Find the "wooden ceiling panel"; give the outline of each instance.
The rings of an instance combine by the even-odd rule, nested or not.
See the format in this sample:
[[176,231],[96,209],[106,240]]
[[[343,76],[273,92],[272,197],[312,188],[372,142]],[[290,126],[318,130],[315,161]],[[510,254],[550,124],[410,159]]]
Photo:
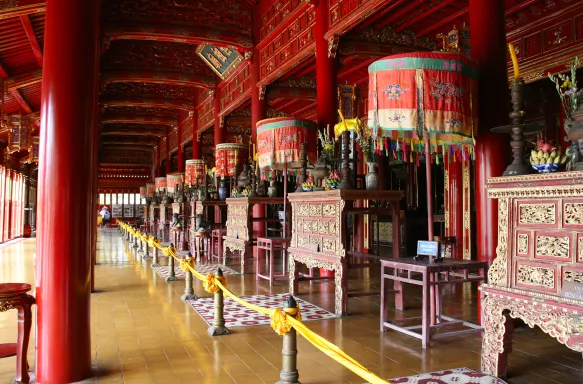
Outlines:
[[42,83],[38,83],[18,89],[23,97],[28,103],[33,111],[37,111],[40,110],[41,97],[42,87]]
[[130,83],[118,82],[120,83],[111,83],[107,84],[106,88],[102,94],[103,97],[120,98],[147,97],[158,98],[162,98],[192,102],[195,96],[194,89],[193,87],[175,85],[159,84],[132,82]]

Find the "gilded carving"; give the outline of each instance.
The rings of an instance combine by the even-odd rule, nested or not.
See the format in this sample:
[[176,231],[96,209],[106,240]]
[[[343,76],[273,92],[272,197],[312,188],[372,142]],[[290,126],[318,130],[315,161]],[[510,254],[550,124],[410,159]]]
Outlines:
[[449,221],[449,217],[450,217],[448,209],[447,208],[444,212],[444,220],[445,228],[448,229],[449,229],[450,225]]
[[565,216],[564,219],[566,224],[572,224],[583,225],[583,203],[566,203],[564,207]]
[[501,354],[510,352],[510,346],[505,343],[505,314],[506,310],[512,318],[519,318],[525,321],[532,328],[537,325],[546,333],[571,349],[578,352],[583,352],[583,339],[579,336],[583,335],[583,319],[580,315],[565,311],[561,308],[551,305],[539,305],[533,302],[526,304],[521,300],[499,297],[488,295],[484,301],[484,333],[482,343],[482,372],[492,375],[497,375],[499,371]]
[[464,211],[463,216],[463,223],[464,229],[470,229],[471,221],[470,211]]
[[0,312],[4,312],[12,309],[16,309],[17,307],[14,302],[10,301],[0,301]]
[[528,242],[529,238],[527,234],[519,234],[518,237],[518,245],[517,250],[519,254],[527,254],[528,252]]
[[566,236],[562,237],[548,236],[539,235],[541,236],[537,236],[536,243],[536,255],[553,257],[562,258],[569,258],[569,251],[570,237]]
[[546,268],[539,266],[535,266],[523,264],[519,264],[517,271],[517,282],[526,285],[547,288],[551,289],[555,288],[555,272],[553,268]]
[[329,234],[330,228],[330,222],[328,221],[322,221],[318,222],[318,233],[323,234]]
[[556,204],[521,204],[519,214],[519,222],[522,224],[555,224],[555,218]]
[[570,281],[574,282],[583,283],[583,272],[577,271],[565,271],[564,276],[564,280],[566,281]]
[[498,243],[496,251],[497,256],[492,265],[488,271],[488,280],[491,285],[504,287],[507,286],[508,278],[507,264],[508,240],[508,198],[498,200]]
[[336,240],[334,239],[323,239],[323,251],[334,252],[336,251]]
[[337,208],[336,204],[324,204],[323,207],[323,216],[337,216]]
[[310,205],[309,208],[309,215],[313,217],[314,216],[322,216],[322,206],[318,204],[316,205]]
[[309,216],[309,210],[310,206],[306,204],[301,204],[299,205],[298,206],[298,216]]
[[583,262],[583,236],[578,238],[578,250],[577,254],[578,260],[579,262]]

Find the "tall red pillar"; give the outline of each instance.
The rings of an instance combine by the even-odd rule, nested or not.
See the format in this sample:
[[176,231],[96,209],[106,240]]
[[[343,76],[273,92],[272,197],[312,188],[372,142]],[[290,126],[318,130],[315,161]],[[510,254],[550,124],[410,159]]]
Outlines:
[[[267,117],[267,103],[265,98],[261,99],[260,94],[260,89],[257,85],[260,80],[260,60],[259,51],[254,47],[250,63],[251,79],[252,88],[251,97],[251,116],[252,142],[257,148],[257,122]],[[254,41],[259,42],[260,36],[260,16],[258,13],[258,7],[255,7],[253,30]],[[253,227],[254,237],[265,237],[266,225],[264,222],[254,222]],[[253,206],[253,218],[264,218],[266,214],[265,205],[258,204]],[[253,252],[254,257],[258,256],[260,250],[254,247]],[[261,252],[262,258],[265,252]]]
[[170,144],[169,135],[167,135],[165,139],[165,143],[164,143],[166,150],[166,162],[165,166],[166,170],[166,175],[172,173],[171,155],[170,150]]
[[193,135],[192,146],[193,146],[192,153],[192,159],[202,159],[202,142],[200,141],[201,137],[197,134],[198,128],[198,110],[195,109],[192,114],[192,129]]
[[91,376],[90,292],[91,288],[91,228],[96,225],[93,219],[93,173],[94,152],[97,95],[98,37],[100,1],[48,0],[46,6],[42,91],[38,193],[38,224],[36,273],[36,296],[38,309],[37,326],[36,382],[43,384],[64,384],[83,380]]
[[184,152],[184,148],[182,144],[183,132],[183,125],[181,122],[178,127],[177,134],[177,142],[178,146],[177,149],[177,163],[178,161],[177,170],[179,172],[184,172],[185,168]]
[[320,129],[325,128],[328,124],[332,131],[333,125],[338,121],[337,112],[337,68],[335,58],[328,58],[328,42],[323,36],[327,32],[329,23],[329,1],[319,1],[317,6],[316,13],[315,38],[316,44],[316,71],[317,93],[317,118]]
[[224,131],[221,123],[220,110],[221,112],[220,97],[220,90],[217,86],[214,91],[214,97],[213,101],[214,111],[214,145],[220,144],[224,142]]
[[469,12],[472,52],[472,58],[478,63],[480,71],[479,86],[479,128],[476,147],[475,178],[476,186],[477,260],[492,262],[496,256],[497,237],[498,225],[497,200],[488,199],[485,187],[488,178],[502,175],[508,163],[509,140],[507,135],[496,134],[489,132],[492,127],[508,124],[509,100],[506,47],[504,4],[503,0],[469,0]]
[[463,184],[462,161],[454,161],[453,156],[449,156],[445,162],[445,173],[446,177],[445,184],[445,196],[444,196],[447,214],[445,235],[455,237],[457,243],[456,250],[456,254],[452,255],[453,258],[459,259],[463,259],[463,233],[464,229],[463,222],[464,211],[463,206]]

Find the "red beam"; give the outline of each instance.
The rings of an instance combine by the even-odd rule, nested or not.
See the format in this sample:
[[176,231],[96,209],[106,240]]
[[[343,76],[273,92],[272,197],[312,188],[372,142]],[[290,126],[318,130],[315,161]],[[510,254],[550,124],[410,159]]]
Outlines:
[[415,0],[413,1],[412,1],[406,6],[391,14],[387,17],[383,19],[382,20],[382,24],[385,25],[389,24],[395,20],[397,20],[403,16],[404,15],[408,13],[413,9],[419,7],[423,2],[423,0]]
[[27,102],[23,97],[19,91],[18,89],[11,89],[10,91],[15,99],[18,101],[22,108],[22,109],[28,113],[32,113],[32,109],[31,108]]
[[528,0],[509,8],[505,11],[505,16],[507,17],[524,9],[530,6],[541,2],[540,0]]
[[7,7],[0,10],[0,19],[5,19],[33,13],[42,12],[46,12],[46,1],[32,0],[21,0],[17,2],[15,2],[18,5],[14,7]]
[[349,68],[345,70],[338,74],[338,79],[341,79],[349,75],[362,69],[363,68],[368,67],[373,62],[377,60],[377,58],[373,58],[365,61],[351,68]]
[[417,33],[417,37],[420,37],[427,34],[432,31],[441,27],[442,26],[452,22],[458,19],[467,13],[468,13],[468,9],[466,8],[449,17],[444,19]]
[[30,44],[33,52],[37,60],[38,64],[42,67],[43,63],[43,58],[42,53],[40,48],[33,28],[28,15],[21,15],[20,18],[22,24]]
[[429,15],[434,13],[440,9],[449,5],[458,0],[444,0],[435,6],[431,7],[423,12],[417,16],[405,22],[395,29],[396,32],[400,32],[421,20],[425,19]]

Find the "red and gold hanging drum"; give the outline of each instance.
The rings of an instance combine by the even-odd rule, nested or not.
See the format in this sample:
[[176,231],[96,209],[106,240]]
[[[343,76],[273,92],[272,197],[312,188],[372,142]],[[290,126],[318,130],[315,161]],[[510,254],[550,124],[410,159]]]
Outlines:
[[258,145],[257,150],[259,166],[261,168],[268,167],[272,169],[282,169],[284,164],[287,163],[289,168],[299,168],[300,164],[300,147],[302,143],[307,144],[308,163],[315,164],[317,153],[318,132],[316,123],[310,120],[306,120],[284,117],[261,120],[257,124],[257,139]]
[[146,185],[147,197],[153,197],[156,189],[155,184],[156,183],[147,183]]
[[185,179],[185,184],[189,186],[198,185],[204,184],[205,168],[206,164],[204,160],[200,159],[192,159],[186,160]]
[[165,177],[159,177],[155,178],[155,186],[156,192],[159,192],[163,190],[166,190],[167,186],[167,178]]
[[184,173],[182,172],[176,172],[167,175],[167,189],[169,193],[175,193],[177,189],[181,188],[184,177]]
[[458,54],[450,53],[419,52],[388,56],[369,65],[369,83],[368,124],[374,137],[388,137],[394,140],[403,140],[409,144],[412,139],[416,145],[419,140],[429,138],[432,144],[449,145],[473,145],[473,136],[477,129],[477,91],[478,71],[471,60]]
[[241,170],[241,164],[247,163],[248,153],[248,149],[245,144],[231,143],[216,144],[215,156],[216,168],[216,177],[229,176],[233,176],[236,165],[238,174]]
[[142,186],[140,187],[139,188],[140,198],[146,198],[147,192],[147,188],[146,186]]

